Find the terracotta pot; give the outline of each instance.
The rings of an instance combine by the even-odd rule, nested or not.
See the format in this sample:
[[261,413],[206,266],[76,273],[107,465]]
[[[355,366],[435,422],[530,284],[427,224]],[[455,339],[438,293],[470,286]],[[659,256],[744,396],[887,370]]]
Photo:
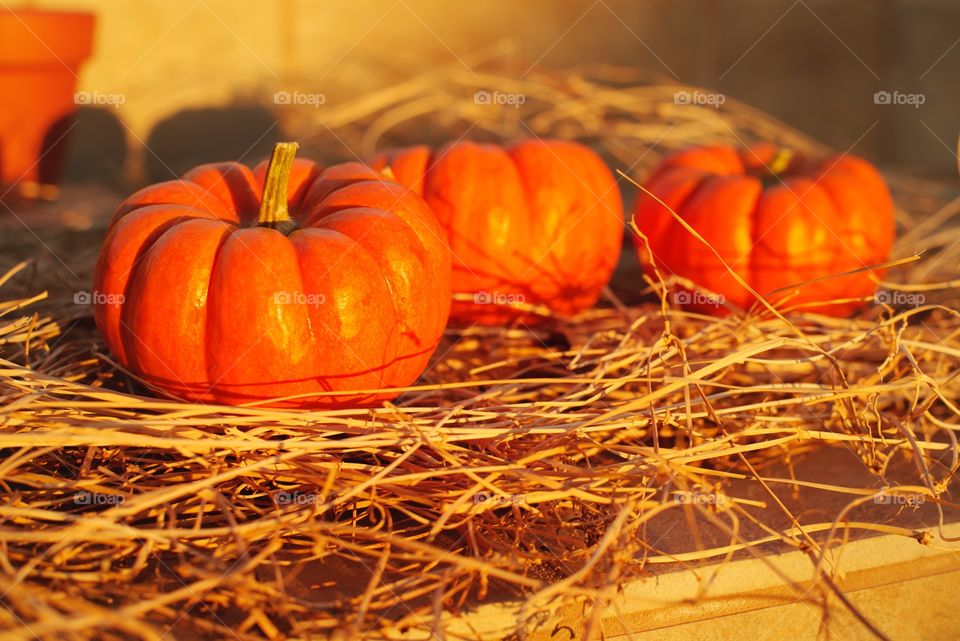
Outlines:
[[[14,191],[30,191],[25,186],[55,182],[58,165],[55,158],[63,147],[62,137],[69,127],[71,115],[76,107],[74,93],[80,64],[91,55],[95,17],[87,13],[60,12],[24,9],[14,11],[0,10],[0,136],[0,182],[5,185],[0,193]],[[56,146],[52,153],[40,159],[51,146]]]

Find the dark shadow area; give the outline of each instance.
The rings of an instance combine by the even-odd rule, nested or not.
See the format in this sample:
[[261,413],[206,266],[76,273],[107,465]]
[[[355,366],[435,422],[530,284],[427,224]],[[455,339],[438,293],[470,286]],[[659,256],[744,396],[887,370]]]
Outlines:
[[63,162],[66,157],[71,138],[76,129],[75,123],[78,122],[75,114],[71,113],[55,121],[49,128],[44,136],[40,150],[40,156],[37,162],[38,179],[40,183],[53,185],[59,183],[62,176]]
[[151,183],[173,179],[201,163],[235,160],[250,164],[267,156],[275,143],[281,139],[276,117],[262,106],[244,106],[215,107],[184,110],[158,123],[147,138],[144,163],[145,181]]
[[128,152],[125,128],[118,116],[116,110],[109,107],[81,107],[72,118],[76,124],[65,139],[66,149],[62,162],[61,183],[97,183],[119,188],[124,186],[124,168]]

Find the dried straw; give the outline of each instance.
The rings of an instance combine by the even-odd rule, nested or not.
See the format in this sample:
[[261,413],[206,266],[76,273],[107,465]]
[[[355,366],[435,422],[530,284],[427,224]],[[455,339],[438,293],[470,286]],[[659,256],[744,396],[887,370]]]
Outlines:
[[[377,410],[302,411],[189,405],[151,397],[104,353],[87,308],[74,306],[54,278],[17,266],[0,279],[0,347],[2,386],[0,488],[0,628],[4,639],[374,638],[444,636],[454,617],[485,601],[512,600],[522,604],[508,624],[521,637],[541,624],[543,615],[575,603],[584,608],[584,638],[597,637],[603,609],[618,587],[651,572],[673,571],[791,548],[809,553],[816,589],[804,596],[825,608],[852,608],[836,586],[835,547],[850,537],[883,532],[938,546],[951,543],[936,526],[918,529],[908,511],[876,509],[873,500],[883,489],[922,498],[937,524],[956,518],[948,494],[960,463],[957,446],[960,337],[952,225],[960,207],[938,184],[893,178],[902,230],[896,257],[926,253],[893,269],[884,290],[921,305],[870,305],[852,321],[792,312],[781,318],[760,306],[748,316],[706,317],[668,307],[662,282],[638,280],[576,319],[549,318],[536,327],[450,329],[428,373],[395,402]],[[674,86],[636,84],[625,70],[584,69],[557,76],[535,71],[519,81],[486,59],[472,61],[474,72],[456,65],[287,123],[334,135],[360,154],[415,138],[427,120],[445,136],[500,139],[549,135],[587,140],[629,175],[638,175],[665,150],[693,142],[775,139],[814,152],[822,147],[756,111],[729,100],[720,109],[673,104]],[[519,109],[476,105],[474,91],[520,92],[527,98]],[[849,474],[823,479],[807,464],[839,453]],[[821,510],[802,510],[813,495]],[[23,295],[25,279],[36,295]]]

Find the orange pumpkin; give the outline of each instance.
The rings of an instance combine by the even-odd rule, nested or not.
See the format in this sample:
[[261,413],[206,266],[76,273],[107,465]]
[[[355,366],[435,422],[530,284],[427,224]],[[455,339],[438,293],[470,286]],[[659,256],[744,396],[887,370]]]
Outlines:
[[594,305],[620,257],[623,229],[622,199],[615,180],[601,159],[585,146],[570,142],[528,140],[508,147],[459,141],[436,151],[420,146],[381,155],[372,164],[377,168],[389,168],[396,179],[423,197],[437,215],[448,236],[453,257],[453,291],[467,300],[454,302],[451,317],[463,322],[499,324],[521,316],[528,322],[536,319],[524,315],[516,304],[542,305],[568,316]]
[[[694,148],[671,154],[658,166],[644,187],[662,201],[640,192],[634,211],[634,223],[647,238],[662,276],[675,275],[691,280],[703,289],[723,297],[716,300],[699,292],[679,291],[673,299],[703,311],[718,312],[722,302],[748,309],[757,299],[734,279],[713,252],[691,234],[668,211],[664,203],[704,237],[745,282],[775,305],[842,316],[863,304],[861,300],[828,305],[831,300],[869,297],[875,290],[874,278],[882,277],[882,270],[869,270],[846,276],[826,279],[796,287],[801,283],[886,262],[894,237],[894,211],[889,191],[877,170],[866,161],[846,154],[819,159],[805,158],[767,143],[743,150],[720,146]],[[637,239],[637,252],[649,274],[651,267],[646,247]]]
[[[442,229],[423,200],[369,168],[353,162],[323,169],[313,162],[293,159],[295,143],[280,143],[271,160],[252,170],[240,163],[207,164],[191,170],[182,179],[149,186],[126,199],[117,210],[98,259],[95,276],[95,317],[99,328],[115,357],[156,389],[192,401],[238,404],[297,395],[306,396],[268,404],[302,407],[372,405],[396,394],[353,391],[406,386],[418,378],[439,342],[448,317],[450,293],[450,252]],[[344,392],[328,396],[309,396],[323,392]]]

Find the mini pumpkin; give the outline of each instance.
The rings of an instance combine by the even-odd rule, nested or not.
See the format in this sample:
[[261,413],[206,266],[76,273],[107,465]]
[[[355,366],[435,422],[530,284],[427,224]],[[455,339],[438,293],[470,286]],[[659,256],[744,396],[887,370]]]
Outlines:
[[529,140],[507,147],[469,142],[453,143],[435,151],[422,145],[380,155],[372,162],[375,168],[389,168],[396,179],[423,197],[437,215],[446,232],[453,257],[453,293],[461,295],[453,306],[451,317],[466,323],[500,324],[521,317],[530,322],[538,319],[522,313],[523,305],[543,305],[560,314],[571,315],[594,305],[618,262],[623,236],[623,207],[617,183],[601,159],[587,147],[573,142]]
[[203,164],[177,180],[151,185],[127,198],[117,209],[96,265],[96,322],[114,356],[153,388],[190,401],[240,404],[292,396],[299,398],[266,404],[299,407],[373,405],[396,394],[365,391],[410,385],[420,375],[442,336],[450,306],[450,254],[444,233],[424,200],[364,165],[349,163],[324,169],[309,160],[294,160],[296,143],[280,143],[270,160],[252,170],[240,163]]
[[[713,252],[679,224],[664,205],[670,208],[702,236],[748,285],[775,305],[843,316],[864,303],[854,299],[836,305],[833,300],[866,298],[873,293],[883,270],[873,269],[835,278],[824,277],[883,264],[888,258],[894,238],[894,211],[890,194],[879,172],[864,160],[848,154],[833,155],[822,159],[807,158],[767,143],[740,150],[724,146],[698,147],[671,154],[658,166],[644,186],[663,203],[645,193],[639,193],[634,212],[634,223],[647,238],[660,274],[684,277],[724,299],[700,298],[700,294],[682,291],[673,298],[703,311],[718,312],[722,301],[745,309],[757,302],[754,296],[736,281]],[[652,267],[646,247],[637,239],[637,252],[648,273]]]

